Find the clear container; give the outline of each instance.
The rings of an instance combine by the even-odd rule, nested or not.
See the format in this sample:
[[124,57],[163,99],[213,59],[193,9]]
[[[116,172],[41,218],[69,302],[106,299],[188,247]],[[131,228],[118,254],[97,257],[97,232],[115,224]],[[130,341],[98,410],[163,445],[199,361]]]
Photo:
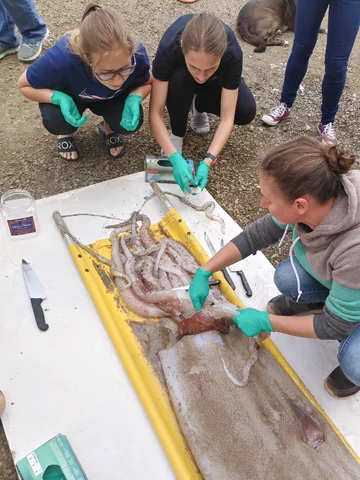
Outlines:
[[35,200],[31,194],[25,190],[21,189],[13,189],[4,193],[1,198],[1,213],[7,225],[7,230],[10,237],[14,239],[29,238],[39,235],[39,224],[36,209],[36,205]]

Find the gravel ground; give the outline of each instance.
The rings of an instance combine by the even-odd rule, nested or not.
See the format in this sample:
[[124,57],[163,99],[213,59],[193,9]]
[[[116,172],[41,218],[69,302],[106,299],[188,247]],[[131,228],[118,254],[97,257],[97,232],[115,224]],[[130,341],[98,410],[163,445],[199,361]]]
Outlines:
[[[0,194],[10,188],[22,187],[32,192],[37,199],[142,170],[146,154],[156,154],[159,150],[146,122],[140,132],[128,140],[128,154],[120,160],[113,160],[106,154],[96,129],[98,118],[91,114],[89,120],[77,135],[82,160],[74,164],[65,162],[57,156],[55,139],[43,129],[37,105],[21,96],[16,89],[17,80],[25,67],[12,55],[0,61],[0,85],[2,108],[0,166]],[[316,135],[315,130],[320,117],[321,91],[326,35],[320,35],[316,49],[311,59],[308,73],[303,83],[305,94],[298,97],[293,109],[293,117],[276,128],[269,128],[262,125],[260,118],[263,113],[278,102],[286,63],[293,39],[293,33],[287,33],[283,36],[289,41],[290,47],[271,47],[263,54],[253,54],[253,47],[241,41],[244,54],[244,78],[256,97],[258,111],[256,119],[250,126],[240,127],[236,126],[213,171],[208,186],[209,191],[236,221],[243,227],[263,213],[258,205],[259,191],[256,167],[260,156],[271,146],[304,134]],[[174,0],[153,1],[149,0],[128,0],[124,5],[124,17],[146,47],[152,59],[159,40],[166,27],[183,13],[207,11],[213,12],[230,25],[234,26],[239,9],[245,0],[220,2],[216,0],[203,0],[191,5],[182,4]],[[338,136],[348,148],[360,154],[360,132],[359,127],[360,113],[360,43],[358,38],[349,65],[348,78],[336,122]],[[48,45],[52,44],[66,32],[77,25],[87,2],[68,0],[57,2],[46,0],[37,0],[38,12],[46,19],[50,34]],[[216,119],[211,119],[212,129],[210,134],[200,137],[189,132],[184,144],[184,154],[197,160],[206,152],[216,124]],[[0,480],[16,479],[5,437],[0,428]],[[277,249],[268,249],[265,253],[274,264],[280,259]],[[119,8],[118,2],[103,0],[104,4]],[[145,101],[145,111],[148,105]]]

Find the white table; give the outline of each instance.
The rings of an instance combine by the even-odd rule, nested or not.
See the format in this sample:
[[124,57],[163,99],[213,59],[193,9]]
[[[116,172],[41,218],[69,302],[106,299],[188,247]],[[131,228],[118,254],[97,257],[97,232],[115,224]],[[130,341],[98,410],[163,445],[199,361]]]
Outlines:
[[[89,479],[119,480],[174,479],[175,475],[115,351],[99,316],[52,218],[52,212],[57,209],[63,214],[80,213],[84,212],[128,218],[131,212],[142,204],[144,196],[152,193],[150,186],[144,182],[144,173],[134,174],[37,201],[41,232],[37,238],[14,241],[7,237],[4,221],[0,228],[0,276],[1,280],[0,297],[2,312],[0,323],[0,388],[7,397],[7,407],[2,420],[16,462],[59,432],[67,435]],[[293,338],[275,333],[273,339],[286,358],[354,448],[360,455],[360,407],[358,398],[340,401],[333,400],[323,389],[322,381],[336,364],[336,343]],[[239,278],[233,274],[239,296],[247,306],[265,308],[267,300],[278,293],[272,282],[273,268],[262,254],[258,254],[246,260],[241,264],[255,295],[250,300],[246,297]],[[47,295],[43,305],[49,330],[43,333],[37,329],[20,268],[22,258],[31,263]],[[219,225],[170,197],[171,202],[208,252],[202,233],[206,228],[216,248],[221,237]],[[86,244],[109,235],[104,226],[110,222],[104,218],[84,217],[65,219],[72,232]],[[240,227],[217,204],[216,211],[226,222],[225,242],[241,231]],[[160,220],[164,212],[159,201],[153,198],[143,209],[154,223]],[[199,205],[212,198],[207,192],[203,192],[192,200]],[[176,185],[165,185],[164,189],[180,193]]]

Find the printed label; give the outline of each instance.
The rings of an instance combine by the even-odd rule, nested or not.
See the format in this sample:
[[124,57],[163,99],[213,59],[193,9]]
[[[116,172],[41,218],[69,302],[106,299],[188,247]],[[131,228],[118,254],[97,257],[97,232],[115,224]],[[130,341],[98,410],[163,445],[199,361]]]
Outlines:
[[35,453],[36,452],[33,452],[27,456],[27,459],[30,465],[35,476],[37,476],[43,473],[43,470],[41,466]]
[[36,232],[34,218],[31,216],[32,217],[20,218],[21,219],[7,220],[11,236],[15,236],[22,235]]
[[60,433],[56,438],[57,443],[71,472],[76,480],[87,480],[81,469],[77,463],[75,457],[75,455],[67,441]]

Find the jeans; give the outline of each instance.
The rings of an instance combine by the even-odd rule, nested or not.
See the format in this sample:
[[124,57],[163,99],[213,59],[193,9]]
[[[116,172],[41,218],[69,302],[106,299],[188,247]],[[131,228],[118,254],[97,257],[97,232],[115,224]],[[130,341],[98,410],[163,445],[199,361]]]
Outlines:
[[[360,323],[355,331],[347,337],[341,340],[338,353],[338,358],[341,368],[348,379],[355,384],[360,386]],[[301,266],[296,257],[293,257],[294,263],[299,276],[302,293],[298,303],[310,303],[325,302],[330,291],[320,283],[313,277]],[[274,277],[274,283],[280,292],[295,302],[298,294],[296,277],[291,266],[290,258],[279,264],[276,269]]]
[[328,29],[327,43],[325,57],[325,73],[322,84],[322,102],[321,111],[322,115],[321,124],[333,123],[337,112],[340,99],[345,85],[349,57],[358,32],[360,21],[360,0],[297,0],[294,44],[287,65],[281,99],[288,107],[292,107],[299,87],[307,71],[309,59],[312,53],[316,43],[320,26],[328,7],[329,7]]
[[18,46],[20,42],[18,36],[15,34],[14,29],[15,23],[18,28],[22,36],[23,43],[33,43],[40,42],[44,37],[46,33],[46,25],[43,19],[38,15],[34,5],[33,0],[0,0],[0,47],[6,47],[13,48]]
[[[181,66],[174,71],[169,81],[167,101],[166,104],[170,118],[172,133],[177,136],[184,137],[187,125],[187,120],[194,94],[197,95],[195,108],[200,112],[205,112],[220,116],[220,107],[222,87],[218,78],[211,79],[203,84],[198,84],[194,79],[185,66]],[[254,119],[256,112],[256,104],[252,93],[245,83],[243,79],[241,79],[234,120],[234,124],[239,125],[245,125],[249,123]]]
[[[108,100],[104,100],[95,102],[75,102],[80,114],[82,114],[88,107],[95,115],[102,116],[113,132],[118,133],[123,135],[135,133],[135,131],[139,130],[143,122],[143,109],[141,104],[140,107],[140,118],[138,128],[133,132],[129,132],[120,126],[124,105],[127,95],[121,95]],[[69,135],[75,132],[78,129],[67,123],[61,112],[61,110],[59,106],[48,103],[40,103],[39,106],[42,117],[44,127],[52,134],[59,135]]]

